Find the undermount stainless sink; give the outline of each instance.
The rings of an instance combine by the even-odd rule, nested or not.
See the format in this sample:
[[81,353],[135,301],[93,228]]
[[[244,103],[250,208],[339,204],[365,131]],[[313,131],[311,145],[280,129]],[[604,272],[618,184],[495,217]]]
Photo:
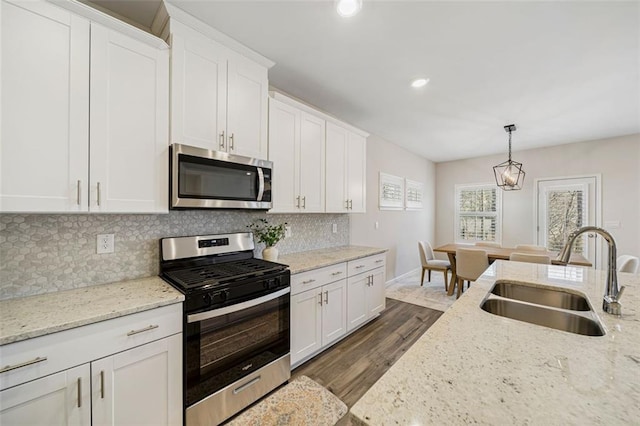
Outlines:
[[497,281],[491,293],[505,298],[558,308],[576,311],[590,311],[591,309],[587,301],[583,296],[560,290],[537,287],[509,281]]
[[546,307],[530,304],[521,303],[509,300],[489,298],[485,300],[481,307],[485,311],[500,316],[520,321],[587,336],[604,336],[605,332],[601,325],[595,320],[572,312],[546,308]]

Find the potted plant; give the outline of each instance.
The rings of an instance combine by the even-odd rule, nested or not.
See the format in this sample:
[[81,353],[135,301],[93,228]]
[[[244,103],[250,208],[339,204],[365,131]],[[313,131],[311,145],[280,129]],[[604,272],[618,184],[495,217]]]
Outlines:
[[278,257],[278,251],[275,246],[285,235],[286,222],[276,225],[270,225],[266,219],[260,218],[255,220],[252,224],[248,225],[259,243],[264,243],[266,246],[262,252],[263,259],[270,261],[276,261]]

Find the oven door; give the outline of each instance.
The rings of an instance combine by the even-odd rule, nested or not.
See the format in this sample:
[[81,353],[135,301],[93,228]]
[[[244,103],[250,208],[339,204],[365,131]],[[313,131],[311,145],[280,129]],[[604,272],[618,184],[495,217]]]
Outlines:
[[290,351],[290,288],[287,287],[261,297],[233,305],[187,316],[185,356],[186,374],[186,385],[185,406],[188,407],[269,364],[288,355]]
[[271,163],[267,161],[234,155],[223,152],[209,150],[177,144],[172,144],[171,149],[171,208],[224,208],[267,209],[271,208]]

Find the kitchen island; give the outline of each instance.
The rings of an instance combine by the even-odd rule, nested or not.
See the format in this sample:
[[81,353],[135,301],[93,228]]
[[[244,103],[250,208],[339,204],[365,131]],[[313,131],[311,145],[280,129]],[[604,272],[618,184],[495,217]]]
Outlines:
[[[477,424],[637,424],[640,417],[640,276],[618,273],[619,284],[627,286],[622,300],[622,317],[611,316],[602,311],[606,271],[575,267],[496,261],[471,287],[385,374],[351,409],[354,423],[376,425]],[[567,288],[569,292],[585,295],[607,334],[600,337],[584,336],[509,319],[483,311],[480,307],[497,280],[508,280],[532,283],[538,286]]]

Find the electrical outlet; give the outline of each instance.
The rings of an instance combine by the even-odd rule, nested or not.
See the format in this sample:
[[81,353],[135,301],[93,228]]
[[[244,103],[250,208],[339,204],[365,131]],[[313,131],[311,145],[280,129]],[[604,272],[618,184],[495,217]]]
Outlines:
[[97,237],[97,254],[114,253],[114,234],[98,234]]
[[332,224],[332,233],[337,233],[337,224],[333,223],[335,224]]
[[292,232],[291,227],[292,226],[289,225],[285,226],[285,232],[284,236],[285,238],[289,238],[292,237]]

